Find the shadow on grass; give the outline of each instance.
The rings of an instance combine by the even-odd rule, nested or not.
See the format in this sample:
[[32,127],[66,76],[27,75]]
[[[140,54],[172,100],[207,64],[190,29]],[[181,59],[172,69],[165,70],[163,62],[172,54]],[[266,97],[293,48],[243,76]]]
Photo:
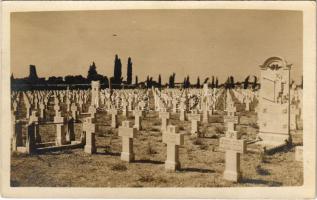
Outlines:
[[97,152],[94,154],[99,155],[106,155],[115,156],[119,156],[122,154],[118,152]]
[[267,169],[263,169],[261,166],[257,166],[256,168],[256,172],[260,175],[266,176],[271,174],[270,173]]
[[142,163],[157,164],[164,164],[164,162],[160,161],[150,160],[143,159],[139,160],[132,161],[135,163]]
[[267,185],[273,187],[283,186],[282,185],[282,183],[281,182],[273,181],[269,181],[258,179],[254,179],[242,178],[240,182],[241,183],[257,184],[262,184]]
[[182,168],[178,171],[183,172],[192,172],[207,173],[215,173],[215,170],[206,169],[194,168]]
[[48,151],[50,150],[39,151],[35,151],[37,152],[32,154],[36,155],[34,154],[39,155],[58,155],[69,154],[73,154],[73,153],[70,149],[67,149],[63,150],[54,150]]
[[213,135],[209,136],[204,136],[205,139],[219,139],[219,136],[217,135]]

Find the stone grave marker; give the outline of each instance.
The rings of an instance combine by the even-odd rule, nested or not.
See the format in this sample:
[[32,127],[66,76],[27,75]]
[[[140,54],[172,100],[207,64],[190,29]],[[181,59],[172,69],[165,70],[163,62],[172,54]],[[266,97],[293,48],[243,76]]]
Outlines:
[[38,100],[36,96],[34,99],[34,109],[37,110],[38,108]]
[[97,108],[99,107],[99,98],[100,86],[100,82],[98,81],[91,81],[91,105]]
[[30,101],[26,99],[28,98],[25,98],[24,103],[25,103],[26,111],[26,118],[28,119],[30,115],[30,110],[31,106],[29,102]]
[[165,110],[167,109],[163,109],[159,114],[159,118],[161,118],[161,123],[162,121],[161,127],[161,131],[164,132],[166,131],[167,126],[169,122],[170,117],[170,113]]
[[167,158],[165,162],[165,169],[168,171],[174,171],[178,169],[180,169],[179,154],[179,145],[183,145],[184,143],[184,134],[179,134],[177,129],[176,126],[170,125],[168,125],[167,130],[168,131],[163,132],[162,139],[163,143],[166,143],[167,145]]
[[225,137],[220,138],[219,147],[220,150],[225,151],[225,170],[223,176],[224,179],[227,180],[237,182],[241,179],[240,162],[240,156],[241,152],[242,154],[246,152],[246,145],[245,140],[239,139],[239,137],[236,131],[227,131]]
[[203,110],[202,108],[203,114],[203,121],[202,119],[203,123],[208,123],[209,121],[208,109],[208,105],[207,102],[203,104]]
[[138,131],[142,130],[141,119],[142,121],[143,113],[145,111],[139,110],[134,110],[133,113],[135,118],[135,122],[134,126]]
[[297,119],[300,114],[300,110],[296,107],[297,106],[293,104],[291,105],[290,106],[290,130],[297,130]]
[[235,129],[235,124],[238,124],[239,122],[239,117],[234,115],[234,113],[236,110],[236,108],[232,105],[234,104],[229,104],[232,106],[227,106],[226,110],[227,114],[228,115],[224,116],[224,123],[226,123],[227,129],[229,131],[234,131]]
[[42,120],[44,117],[44,112],[45,106],[42,101],[41,103],[40,101],[39,105],[40,117]]
[[118,119],[117,121],[117,116],[118,112],[117,109],[110,109],[109,112],[110,115],[111,113],[111,119],[112,117],[111,122],[111,127],[113,128],[117,128],[118,124],[117,126],[118,121],[117,123]]
[[73,103],[72,102],[71,107],[72,118],[76,120],[77,118],[78,110],[77,112],[77,107],[75,103]]
[[32,154],[34,152],[35,146],[35,137],[36,129],[36,125],[33,121],[33,123],[27,125],[27,132],[25,144],[25,152],[29,154]]
[[90,154],[92,154],[96,152],[95,137],[95,126],[92,122],[92,116],[83,118],[83,122],[82,129],[85,135],[85,139],[86,139],[85,143],[84,152]]
[[123,137],[122,138],[122,145],[121,160],[125,161],[130,162],[134,160],[133,143],[133,138],[137,137],[136,136],[137,129],[135,128],[131,128],[130,126],[130,122],[128,121],[123,121],[122,124],[123,125],[119,127],[119,136]]
[[68,96],[66,98],[66,102],[67,108],[66,109],[68,113],[70,110],[71,101],[70,100]]
[[79,107],[79,111],[82,112],[83,112],[83,101],[81,97],[79,97],[78,103]]
[[95,117],[95,115],[97,111],[96,107],[94,105],[90,105],[88,109],[88,111],[91,115],[94,119]]
[[13,101],[13,104],[12,105],[14,113],[17,111],[17,101]]
[[56,146],[61,146],[65,144],[66,142],[66,134],[67,128],[68,127],[64,126],[64,119],[61,115],[60,111],[59,110],[59,106],[57,105],[54,106],[55,111],[54,122],[56,126]]
[[124,101],[126,100],[122,101],[122,114],[124,117],[128,117],[128,105],[126,101]]
[[180,121],[185,121],[186,117],[185,115],[186,107],[185,103],[182,101],[181,101],[179,109],[180,113]]
[[34,131],[34,135],[33,133],[35,141],[36,142],[41,142],[41,137],[40,139],[38,124],[39,120],[37,116],[36,115],[36,111],[35,110],[31,111],[31,117],[30,115],[28,123],[29,125],[33,123],[34,125],[32,131]]
[[250,111],[250,107],[251,99],[247,98],[245,98],[244,102],[246,106],[245,109],[245,111]]
[[188,115],[188,117],[191,122],[191,135],[196,137],[197,136],[199,135],[199,123],[201,120],[201,114],[198,113],[197,110],[193,110],[191,114]]

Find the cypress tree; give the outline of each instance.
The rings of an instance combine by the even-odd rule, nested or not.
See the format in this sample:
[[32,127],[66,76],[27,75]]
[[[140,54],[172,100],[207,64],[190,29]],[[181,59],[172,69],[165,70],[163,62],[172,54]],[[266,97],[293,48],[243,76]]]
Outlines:
[[174,73],[173,72],[172,79],[172,88],[176,87],[175,86],[175,78],[176,74]]
[[161,81],[161,75],[159,73],[158,80],[158,84],[160,88],[162,86]]
[[189,88],[190,86],[190,78],[188,74],[186,82],[186,88]]
[[138,85],[138,76],[135,76],[135,85]]
[[198,75],[196,86],[196,88],[200,88],[200,79]]
[[249,81],[250,76],[247,76],[244,82],[244,89],[248,89]]
[[254,76],[254,81],[252,87],[254,90],[256,88],[257,84],[257,78],[258,77]]
[[234,77],[232,76],[230,76],[230,88],[234,88],[235,86]]
[[96,68],[95,62],[93,62],[89,67],[87,78],[89,81],[89,82],[93,80],[97,80],[96,79],[98,75]]
[[117,56],[119,55],[115,55],[114,68],[114,83],[119,84],[121,84],[122,78],[122,70],[121,72],[122,66],[121,61],[119,57]]
[[212,78],[211,88],[214,88],[215,86],[215,80],[213,75]]
[[128,58],[127,69],[127,84],[131,84],[132,82],[132,62],[130,57]]

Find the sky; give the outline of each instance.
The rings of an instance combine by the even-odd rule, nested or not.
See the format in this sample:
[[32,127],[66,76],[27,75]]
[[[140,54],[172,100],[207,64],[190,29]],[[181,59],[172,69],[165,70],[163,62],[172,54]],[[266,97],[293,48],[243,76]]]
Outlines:
[[28,77],[30,63],[36,66],[38,77],[74,75],[82,75],[86,78],[89,65],[94,61],[96,64],[98,73],[108,76],[113,76],[113,70],[115,54],[120,56],[122,64],[122,76],[126,79],[126,69],[128,57],[132,57],[133,67],[133,76],[138,75],[139,81],[144,80],[147,75],[152,76],[155,81],[160,73],[163,82],[167,81],[170,74],[176,72],[176,81],[182,81],[188,74],[192,82],[196,82],[198,75],[202,81],[206,77],[217,76],[221,82],[231,75],[237,80],[242,80],[249,75],[255,75],[259,76],[260,70],[259,66],[268,58],[272,56],[280,56],[286,59],[288,63],[293,64],[290,77],[297,82],[301,81],[303,56],[302,13],[298,11],[232,10],[223,10],[208,9],[204,10],[128,10],[84,11],[36,12],[11,13],[11,70],[15,78]]

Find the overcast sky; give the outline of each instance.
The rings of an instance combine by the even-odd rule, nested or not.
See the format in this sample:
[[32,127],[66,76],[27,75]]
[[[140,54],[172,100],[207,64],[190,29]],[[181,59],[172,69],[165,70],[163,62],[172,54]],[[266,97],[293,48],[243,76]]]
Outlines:
[[162,74],[162,80],[166,82],[169,75],[175,71],[177,81],[182,81],[185,75],[189,75],[192,82],[196,82],[197,76],[203,77],[218,76],[221,82],[229,75],[235,76],[236,80],[242,80],[248,75],[259,75],[259,67],[269,56],[283,56],[288,62],[293,64],[290,78],[300,81],[302,73],[302,12],[289,11],[213,10],[118,10],[115,11],[33,12],[25,13],[12,13],[11,18],[11,66],[14,77],[26,77],[28,73],[30,64],[36,65],[38,76],[43,77],[53,76],[80,75],[87,76],[88,66],[95,60],[98,72],[109,77],[113,75],[114,56],[118,53],[123,65],[122,74],[126,79],[126,67],[128,56],[132,57],[133,67],[133,76],[138,75],[140,81],[150,74],[156,81],[158,74]]

